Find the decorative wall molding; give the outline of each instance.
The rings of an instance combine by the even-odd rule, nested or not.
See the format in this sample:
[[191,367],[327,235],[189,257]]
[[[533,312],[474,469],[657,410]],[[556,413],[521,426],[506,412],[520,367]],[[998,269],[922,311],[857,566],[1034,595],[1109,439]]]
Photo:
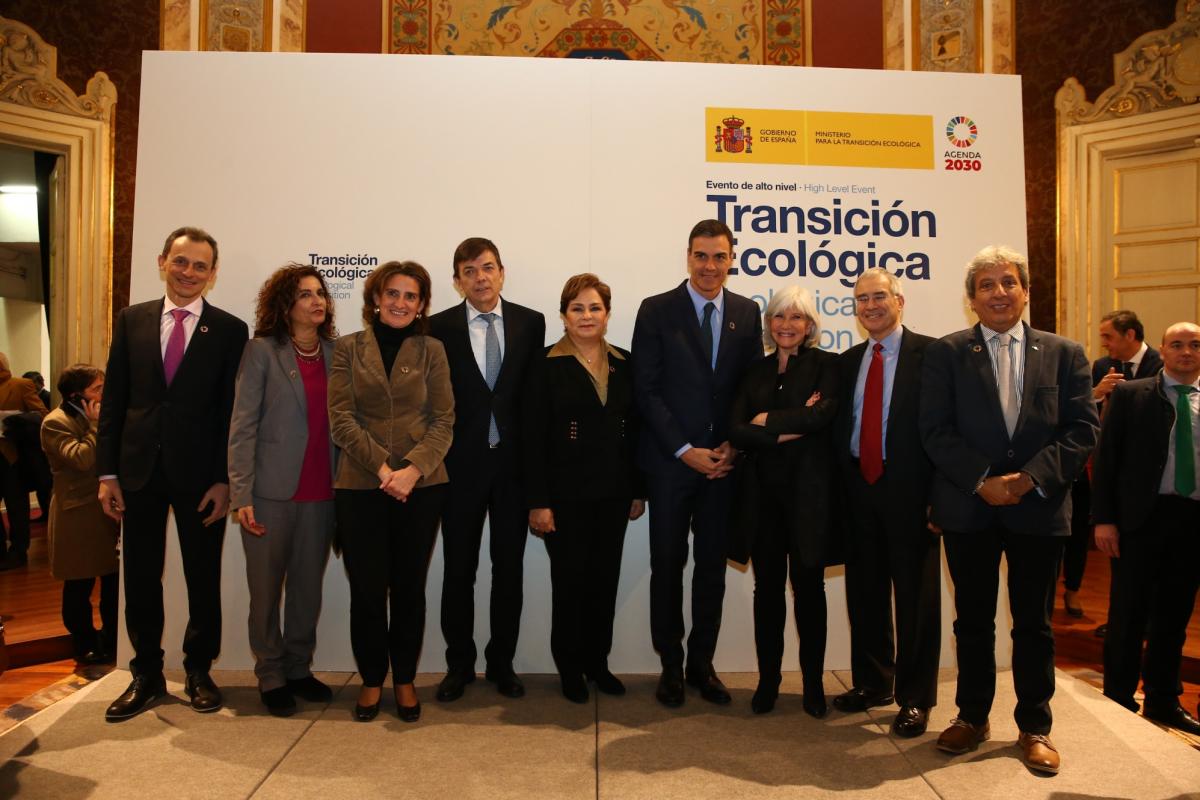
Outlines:
[[983,0],[911,0],[913,17],[913,68],[922,71],[962,72],[983,72]]
[[112,283],[113,121],[117,90],[104,72],[98,72],[88,81],[86,94],[77,97],[57,76],[57,51],[27,26],[0,16],[0,142],[59,155],[58,164],[52,176],[50,190],[52,196],[49,237],[51,282],[49,338],[51,375],[76,362],[105,364],[111,331]]
[[991,10],[990,39],[992,51],[988,72],[1002,74],[1015,74],[1015,0],[991,0]]
[[1055,95],[1055,104],[1059,128],[1109,119],[1122,118],[1195,103],[1200,93],[1200,0],[1177,0],[1175,23],[1163,30],[1152,31],[1137,38],[1128,48],[1114,56],[1114,85],[1102,92],[1094,102],[1087,102],[1083,86],[1074,78],[1068,78]]
[[34,108],[109,122],[116,99],[116,88],[105,73],[99,72],[89,80],[85,93],[79,96],[57,77],[57,49],[43,41],[37,33],[22,23],[0,17],[0,100]]
[[273,21],[271,0],[200,0],[200,49],[210,51],[258,52],[271,51]]

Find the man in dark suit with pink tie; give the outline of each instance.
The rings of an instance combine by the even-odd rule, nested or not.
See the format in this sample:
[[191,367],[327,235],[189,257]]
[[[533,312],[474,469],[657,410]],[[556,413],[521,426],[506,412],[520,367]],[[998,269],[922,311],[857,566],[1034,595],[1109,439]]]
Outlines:
[[208,674],[221,642],[220,569],[222,544],[229,499],[227,444],[237,370],[248,335],[246,323],[206,302],[202,295],[216,277],[218,252],[215,239],[200,228],[182,227],[168,235],[157,263],[166,283],[166,297],[130,306],[118,315],[109,356],[98,430],[97,471],[100,478],[99,499],[106,514],[123,522],[122,547],[127,629],[134,651],[131,685],[106,710],[106,720],[117,721],[133,717],[166,693],[161,642],[164,623],[162,584],[168,509],[174,512],[188,594],[189,617],[183,643],[186,692],[195,711],[214,712],[222,706],[221,692]]

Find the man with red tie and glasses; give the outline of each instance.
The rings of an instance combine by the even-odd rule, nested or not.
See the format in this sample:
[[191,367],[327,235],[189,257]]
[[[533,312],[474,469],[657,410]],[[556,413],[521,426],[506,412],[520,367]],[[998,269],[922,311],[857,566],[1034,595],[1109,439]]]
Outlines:
[[[846,592],[851,631],[852,688],[833,699],[834,708],[850,713],[898,702],[901,708],[890,727],[897,736],[914,737],[926,732],[929,709],[935,704],[940,653],[940,540],[927,524],[928,495],[933,468],[921,444],[918,422],[921,370],[926,346],[934,340],[905,328],[901,323],[905,300],[899,278],[883,268],[863,271],[854,288],[856,315],[868,338],[840,356],[840,384],[844,391],[834,438],[849,508],[846,562]],[[891,604],[895,596],[895,625]]]

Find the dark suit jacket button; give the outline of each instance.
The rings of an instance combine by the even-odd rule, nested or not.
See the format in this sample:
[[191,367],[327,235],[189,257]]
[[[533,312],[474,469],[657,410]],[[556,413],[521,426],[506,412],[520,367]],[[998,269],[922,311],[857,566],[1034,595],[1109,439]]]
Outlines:
[[1007,457],[1011,458],[1015,455],[1014,451],[1010,449],[1010,450],[1007,451]]

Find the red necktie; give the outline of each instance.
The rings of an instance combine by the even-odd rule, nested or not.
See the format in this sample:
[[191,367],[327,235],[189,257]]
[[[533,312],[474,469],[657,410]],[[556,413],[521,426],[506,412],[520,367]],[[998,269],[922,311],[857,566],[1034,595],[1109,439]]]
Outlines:
[[163,359],[164,373],[167,386],[171,384],[181,362],[185,351],[186,339],[183,323],[189,314],[188,310],[177,308],[169,312],[174,316],[175,324],[169,336]]
[[860,471],[867,484],[874,484],[881,476],[883,472],[882,431],[883,374],[882,344],[876,343],[873,347],[873,352],[866,379],[863,398],[860,434]]

